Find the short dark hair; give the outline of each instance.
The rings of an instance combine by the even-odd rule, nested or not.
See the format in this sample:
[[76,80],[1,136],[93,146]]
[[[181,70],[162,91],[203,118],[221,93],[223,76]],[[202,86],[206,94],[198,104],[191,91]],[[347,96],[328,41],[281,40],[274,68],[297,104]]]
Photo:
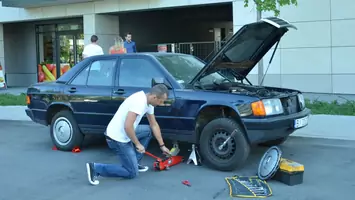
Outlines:
[[91,38],[91,42],[97,42],[98,40],[98,36],[94,35],[92,35]]
[[150,94],[155,95],[159,98],[162,98],[165,93],[168,97],[168,94],[169,92],[167,87],[163,84],[158,84],[156,85],[155,85],[151,88],[150,93]]
[[132,35],[132,33],[131,32],[127,32],[125,36]]

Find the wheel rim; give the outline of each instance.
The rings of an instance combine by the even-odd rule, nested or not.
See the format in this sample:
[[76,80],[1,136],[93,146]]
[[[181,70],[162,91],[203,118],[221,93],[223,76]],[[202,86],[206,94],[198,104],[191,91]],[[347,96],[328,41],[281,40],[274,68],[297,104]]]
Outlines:
[[68,144],[71,141],[73,133],[73,129],[71,124],[69,120],[63,117],[61,117],[57,119],[56,120],[53,127],[53,135],[57,143],[64,146]]
[[213,155],[222,160],[228,160],[234,156],[236,149],[235,145],[236,145],[234,138],[230,138],[230,139],[226,144],[221,150],[219,150],[219,146],[225,141],[226,141],[230,134],[228,132],[224,131],[216,131],[212,136],[210,140],[210,146],[209,144],[210,149],[213,154]]

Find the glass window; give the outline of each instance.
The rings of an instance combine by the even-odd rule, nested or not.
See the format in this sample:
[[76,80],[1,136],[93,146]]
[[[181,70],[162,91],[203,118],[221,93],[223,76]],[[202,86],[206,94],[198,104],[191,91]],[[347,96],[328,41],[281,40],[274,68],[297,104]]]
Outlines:
[[71,85],[86,85],[86,82],[88,74],[90,67],[89,65],[88,67],[85,68],[87,69],[85,69],[78,74],[71,83]]
[[151,87],[151,84],[152,78],[157,78],[162,77],[162,75],[160,71],[158,71],[157,67],[150,62],[149,60],[138,58],[124,58],[126,59],[122,59],[120,67],[119,84],[119,86],[141,87]]
[[96,61],[91,64],[91,66],[87,83],[88,86],[111,86],[116,62],[116,59],[111,59],[113,60],[104,60]]
[[[205,65],[206,64],[193,56],[189,55],[157,55],[156,58],[174,78],[183,86],[191,81],[197,74]],[[223,80],[226,78],[221,75],[220,74],[215,72],[201,79],[202,84],[203,83],[211,83],[214,81]]]

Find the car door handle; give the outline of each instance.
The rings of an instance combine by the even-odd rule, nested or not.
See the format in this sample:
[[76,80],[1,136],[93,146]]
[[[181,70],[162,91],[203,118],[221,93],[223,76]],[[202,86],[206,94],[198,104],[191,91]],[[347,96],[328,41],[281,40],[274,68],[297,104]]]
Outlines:
[[76,92],[76,88],[73,87],[69,89],[68,92],[72,93]]
[[115,91],[114,90],[114,94],[125,94],[125,91],[123,89],[119,89]]

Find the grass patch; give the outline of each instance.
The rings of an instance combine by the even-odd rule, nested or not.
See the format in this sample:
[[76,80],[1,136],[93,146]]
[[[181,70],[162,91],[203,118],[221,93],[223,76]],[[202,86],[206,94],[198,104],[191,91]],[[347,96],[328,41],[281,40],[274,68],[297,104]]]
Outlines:
[[26,94],[15,95],[11,94],[0,94],[0,106],[5,106],[22,105],[26,105]]
[[347,101],[343,103],[339,103],[338,101],[327,102],[319,101],[315,100],[315,101],[306,100],[306,107],[312,110],[312,114],[319,114],[336,115],[340,115],[355,116],[355,101]]

